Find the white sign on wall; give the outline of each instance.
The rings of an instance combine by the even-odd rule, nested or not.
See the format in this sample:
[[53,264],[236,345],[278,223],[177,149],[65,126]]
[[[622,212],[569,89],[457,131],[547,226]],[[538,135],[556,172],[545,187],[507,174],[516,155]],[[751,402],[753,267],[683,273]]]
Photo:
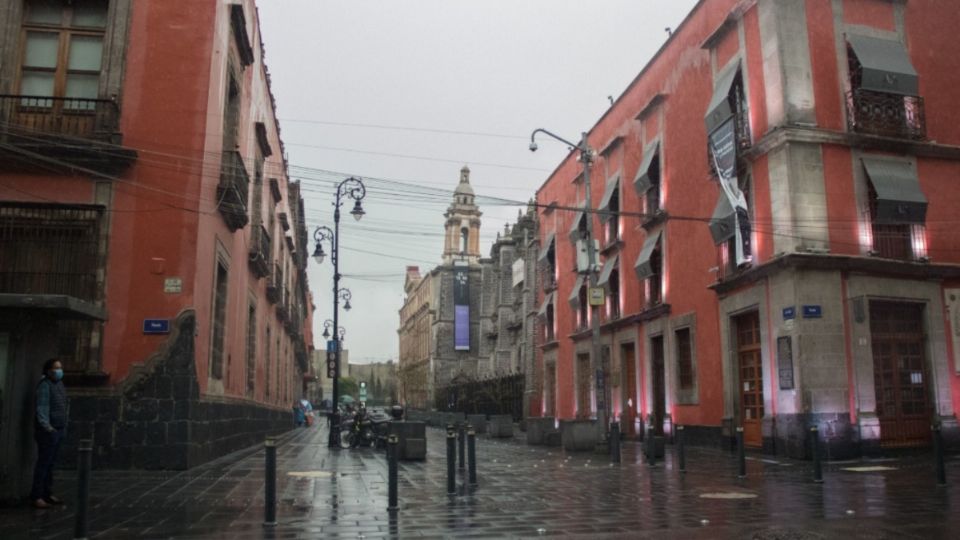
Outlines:
[[524,280],[525,267],[523,259],[519,259],[513,262],[512,269],[512,285],[516,286],[523,282]]

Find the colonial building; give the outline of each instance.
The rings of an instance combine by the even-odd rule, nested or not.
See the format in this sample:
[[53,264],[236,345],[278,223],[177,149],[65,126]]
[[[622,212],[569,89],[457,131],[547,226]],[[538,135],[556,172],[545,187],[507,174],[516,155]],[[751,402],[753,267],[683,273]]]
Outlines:
[[[803,456],[809,449],[808,428],[816,424],[833,456],[875,452],[882,448],[929,445],[931,422],[942,423],[946,438],[958,441],[957,412],[960,392],[956,313],[960,306],[960,233],[954,223],[960,192],[951,186],[960,173],[960,125],[953,102],[960,77],[950,56],[938,53],[953,47],[960,11],[935,1],[848,0],[789,2],[769,0],[702,0],[587,135],[595,154],[590,170],[593,207],[587,209],[582,163],[571,153],[538,191],[544,276],[540,294],[543,329],[541,415],[594,417],[598,404],[623,421],[627,434],[639,434],[646,424],[654,435],[669,435],[682,423],[690,440],[727,445],[742,426],[746,444],[772,453]],[[606,291],[606,304],[593,309],[587,302],[588,275],[576,272],[578,241],[585,240],[585,221],[593,220],[601,253],[598,282]],[[601,327],[600,359],[592,358],[590,323],[598,317]]]
[[0,492],[16,496],[28,488],[32,456],[31,394],[47,357],[63,360],[71,403],[71,427],[62,456],[73,459],[78,438],[94,439],[94,467],[187,468],[287,428],[289,404],[300,395],[311,341],[306,276],[306,228],[299,185],[289,179],[253,0],[176,2],[155,0],[0,0],[0,245],[0,458]]
[[537,236],[535,215],[532,209],[519,216],[515,226],[507,225],[492,247],[489,259],[480,256],[480,212],[475,202],[475,193],[469,181],[470,170],[464,166],[451,203],[445,214],[443,263],[422,276],[418,267],[408,267],[405,284],[406,299],[400,313],[398,374],[401,398],[409,407],[430,408],[435,404],[436,390],[462,382],[532,371],[534,332],[536,257]]

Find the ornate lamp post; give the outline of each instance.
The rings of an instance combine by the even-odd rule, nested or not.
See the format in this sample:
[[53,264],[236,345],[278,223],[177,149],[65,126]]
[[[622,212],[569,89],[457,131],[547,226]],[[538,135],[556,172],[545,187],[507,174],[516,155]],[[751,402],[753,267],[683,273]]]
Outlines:
[[[313,257],[318,264],[322,264],[326,255],[323,248],[323,241],[330,241],[331,259],[334,268],[333,281],[333,310],[332,333],[335,337],[340,333],[338,324],[339,318],[339,303],[342,298],[345,302],[344,309],[349,310],[351,306],[349,302],[351,295],[349,290],[340,288],[339,283],[341,276],[339,269],[339,237],[341,210],[345,197],[349,197],[355,201],[350,213],[358,222],[365,214],[360,201],[365,197],[366,191],[364,184],[359,178],[351,177],[339,183],[337,187],[334,205],[334,227],[332,231],[326,226],[317,227],[314,233],[316,245]],[[341,344],[338,339],[334,356],[335,373],[333,379],[333,407],[328,445],[339,449],[340,424],[339,405],[339,384]]]
[[[575,144],[547,130],[540,128],[532,132],[529,148],[532,153],[538,149],[535,139],[536,133],[542,133],[579,151],[579,157],[583,167],[585,194],[584,210],[587,223],[585,238],[588,258],[588,268],[589,284],[591,288],[596,288],[598,280],[597,269],[597,255],[593,240],[594,236],[591,191],[590,168],[594,160],[593,150],[589,146],[586,132],[582,133],[580,142]],[[599,347],[600,330],[599,321],[599,313],[591,308],[591,327],[592,331],[591,348],[591,365],[595,378],[602,367],[600,360]],[[599,387],[596,394],[597,408],[597,419],[605,431],[607,425],[605,396],[600,394]],[[604,407],[599,406],[602,401]]]

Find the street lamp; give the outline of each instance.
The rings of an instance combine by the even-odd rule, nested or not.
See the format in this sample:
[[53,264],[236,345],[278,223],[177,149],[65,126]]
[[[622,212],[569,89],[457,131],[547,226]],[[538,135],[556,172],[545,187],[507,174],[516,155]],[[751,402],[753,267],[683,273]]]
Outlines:
[[[345,197],[352,198],[355,202],[350,213],[358,222],[365,213],[361,203],[366,194],[365,186],[359,178],[350,177],[337,184],[334,206],[334,230],[324,226],[317,227],[314,233],[315,245],[314,260],[321,265],[326,255],[323,248],[323,242],[329,242],[331,260],[334,268],[333,277],[333,308],[332,335],[343,337],[338,325],[339,317],[339,303],[342,298],[345,302],[344,309],[350,310],[349,300],[351,296],[349,290],[339,288],[340,275],[339,268],[339,240],[341,209]],[[340,440],[339,387],[340,359],[342,347],[338,339],[334,354],[333,403],[328,444],[332,447],[339,448]],[[325,330],[325,337],[329,333]]]
[[330,329],[330,328],[333,324],[332,320],[328,319],[324,321],[324,331],[322,335],[325,339],[327,339],[331,336]]
[[[531,134],[529,149],[532,153],[538,149],[535,139],[537,133],[542,133],[579,151],[579,158],[583,166],[583,171],[585,194],[584,210],[587,221],[586,235],[585,239],[587,246],[589,283],[591,288],[596,288],[598,280],[597,271],[597,255],[593,240],[593,215],[591,197],[590,167],[593,162],[594,154],[588,143],[587,133],[583,132],[579,143],[575,144],[545,129],[535,129]],[[602,366],[600,362],[599,345],[600,334],[599,319],[599,312],[591,307],[591,328],[592,332],[591,347],[591,363],[592,371],[596,378]],[[597,418],[602,428],[606,431],[606,406],[600,407],[600,403],[606,403],[605,396],[599,392],[605,392],[605,388],[598,388],[596,393],[597,409]]]

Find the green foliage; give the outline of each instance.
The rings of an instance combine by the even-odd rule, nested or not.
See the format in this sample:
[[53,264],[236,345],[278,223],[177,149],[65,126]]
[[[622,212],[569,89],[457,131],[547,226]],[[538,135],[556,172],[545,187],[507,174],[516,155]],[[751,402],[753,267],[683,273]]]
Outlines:
[[345,395],[349,395],[359,400],[359,388],[358,384],[354,378],[348,376],[339,378],[339,393],[341,396]]

